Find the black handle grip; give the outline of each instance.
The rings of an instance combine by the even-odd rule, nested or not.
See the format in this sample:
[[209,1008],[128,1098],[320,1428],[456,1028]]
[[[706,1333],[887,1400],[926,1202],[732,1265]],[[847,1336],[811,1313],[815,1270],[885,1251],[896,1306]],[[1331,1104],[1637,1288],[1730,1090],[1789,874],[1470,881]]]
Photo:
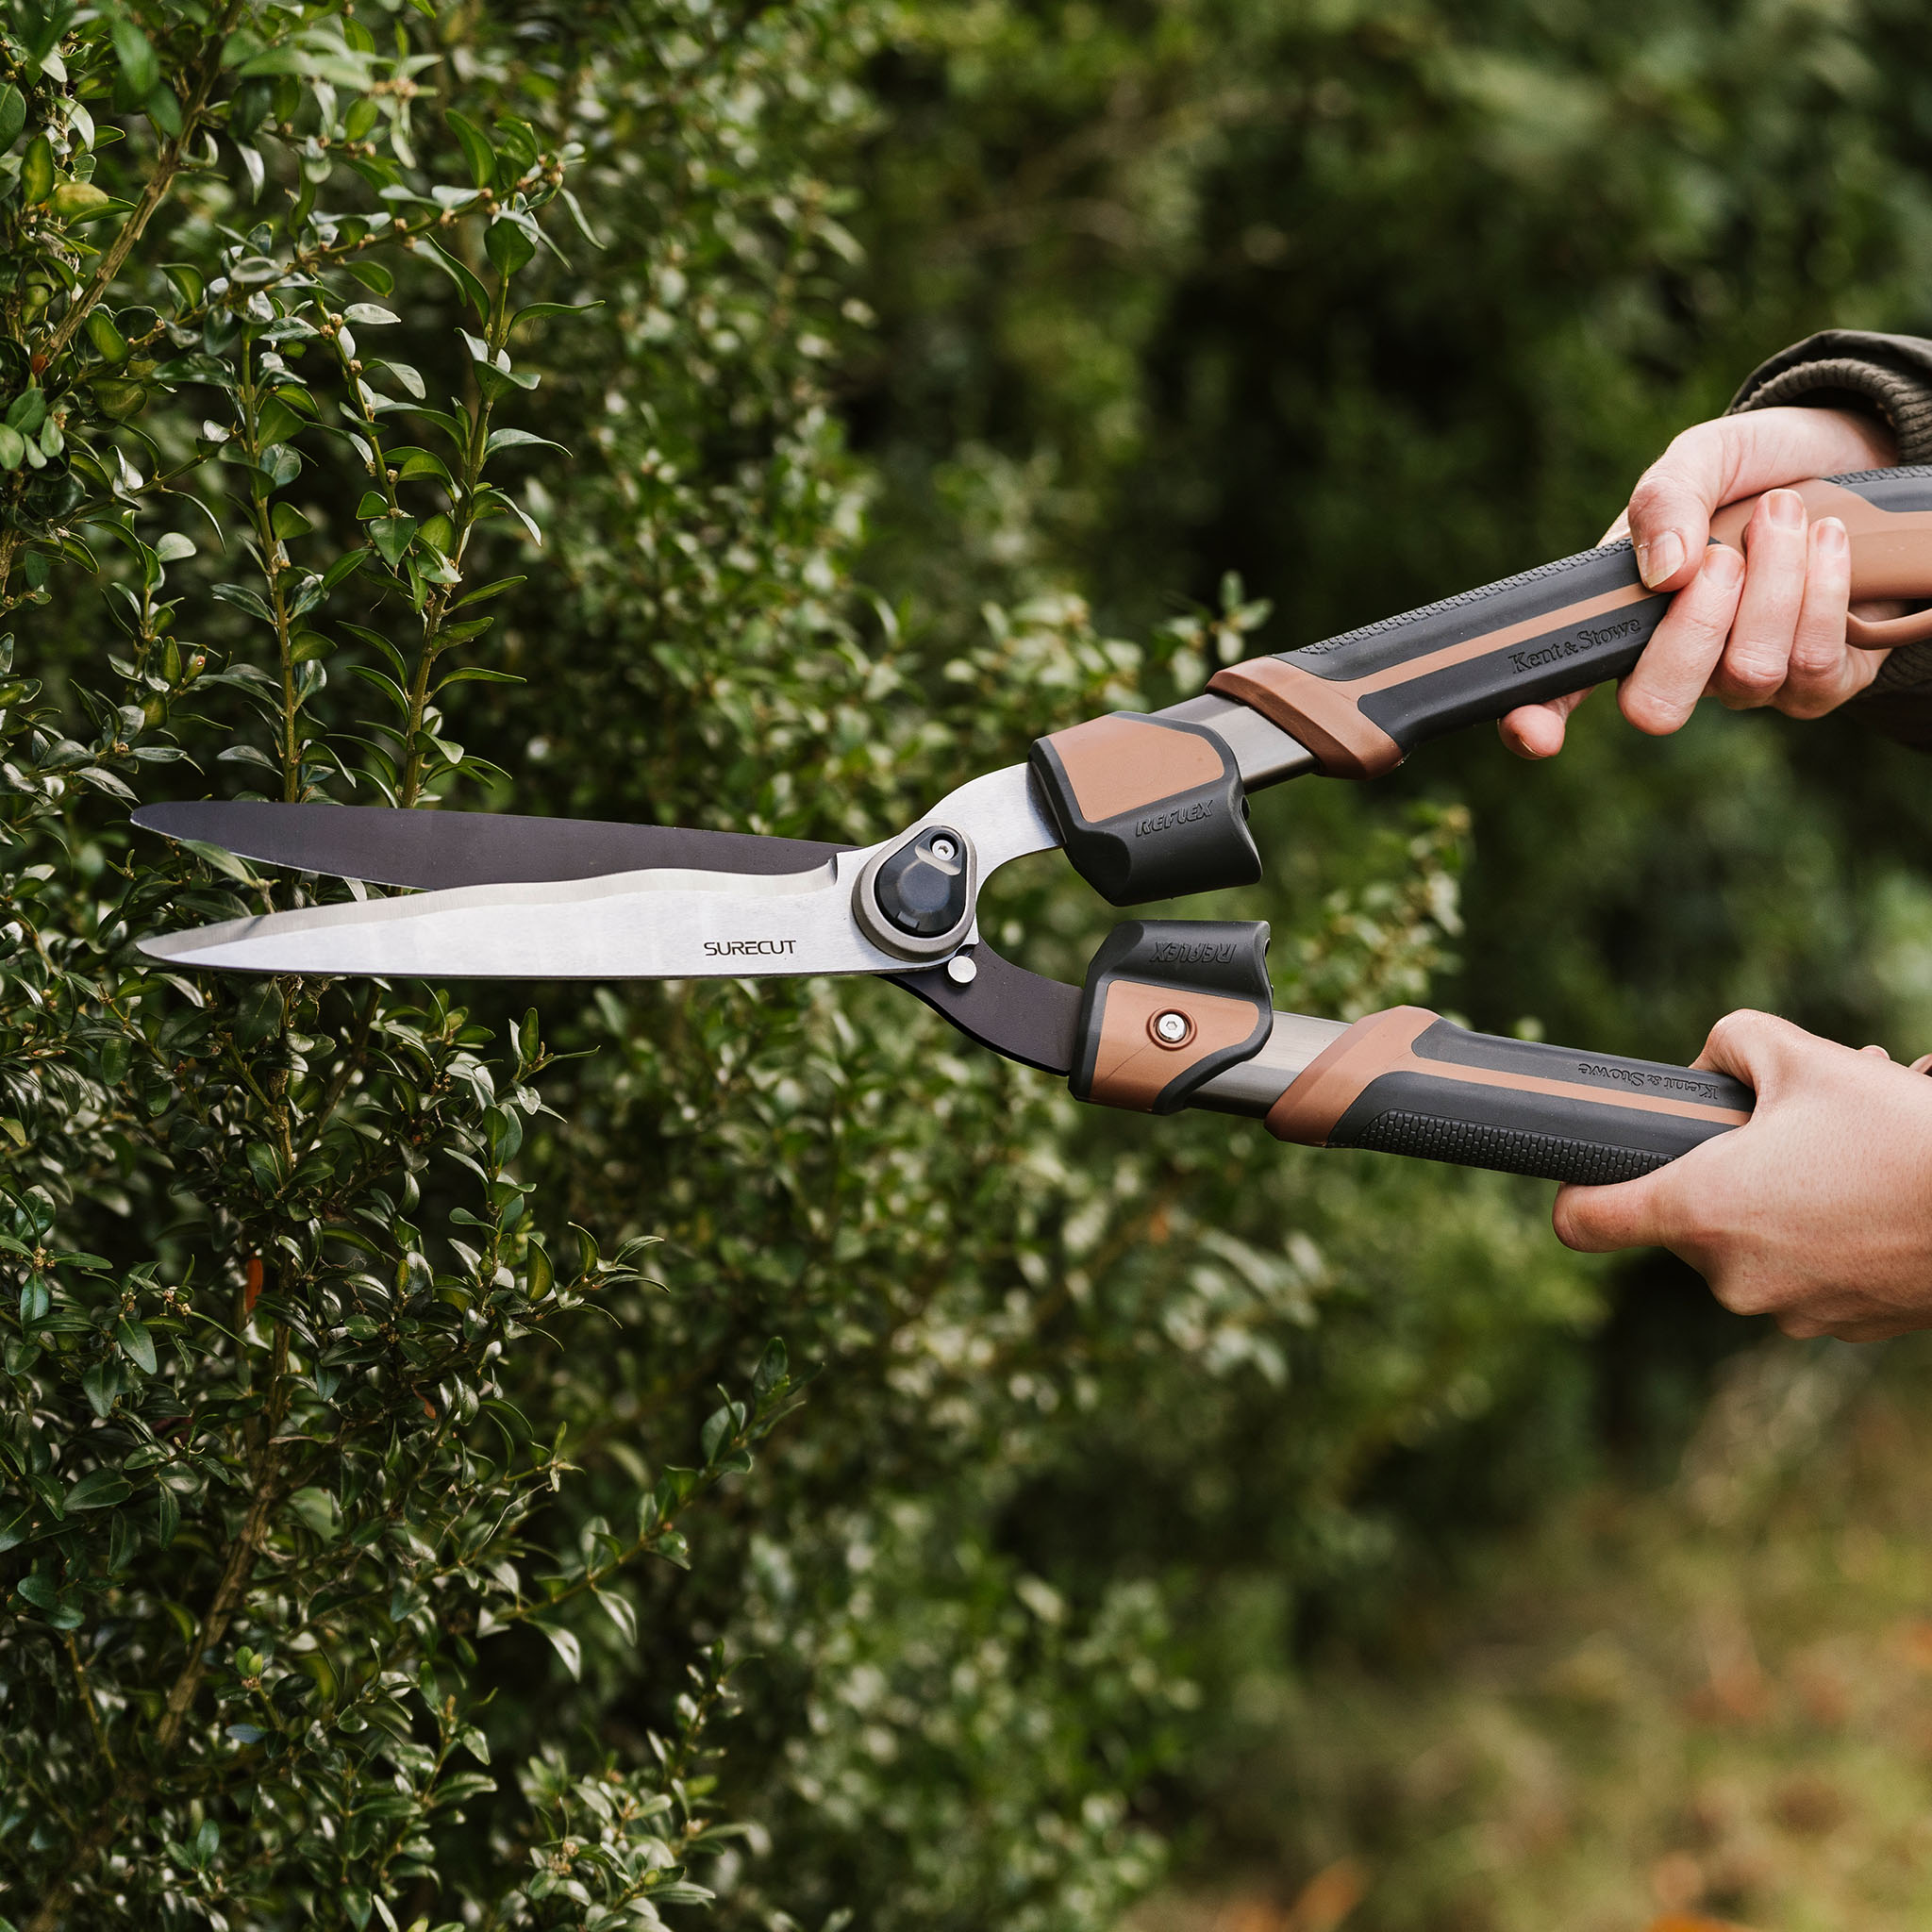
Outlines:
[[[1389,771],[1421,742],[1471,724],[1498,718],[1510,709],[1620,677],[1632,668],[1669,608],[1670,596],[1648,591],[1640,579],[1632,545],[1624,540],[1301,649],[1236,665],[1215,675],[1208,690],[1248,704],[1309,748],[1330,776],[1369,777]],[[1797,487],[1813,516],[1838,515],[1850,535],[1854,595],[1870,598],[1932,598],[1932,469],[1896,469],[1807,481]],[[1900,644],[1932,633],[1932,613],[1876,624],[1855,622],[1855,641],[1875,646]],[[1730,505],[1712,521],[1713,540],[1740,546],[1757,498]]]
[[1298,1075],[1269,1112],[1266,1124],[1277,1138],[1307,1144],[1367,1148],[1564,1181],[1599,1185],[1634,1178],[1748,1121],[1755,1101],[1751,1090],[1724,1074],[1469,1032],[1421,1008],[1398,1008],[1357,1021]]

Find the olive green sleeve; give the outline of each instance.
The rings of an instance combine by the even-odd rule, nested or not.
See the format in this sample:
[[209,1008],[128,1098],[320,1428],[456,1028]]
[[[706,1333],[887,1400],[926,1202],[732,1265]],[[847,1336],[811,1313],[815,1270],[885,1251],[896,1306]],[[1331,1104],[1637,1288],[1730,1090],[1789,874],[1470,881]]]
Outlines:
[[[1726,413],[1780,406],[1820,407],[1859,410],[1883,422],[1892,433],[1900,464],[1932,464],[1932,340],[1856,330],[1824,330],[1770,358],[1744,381]],[[1932,751],[1932,642],[1900,647],[1890,655],[1872,685],[1843,708],[1875,730],[1916,748]]]

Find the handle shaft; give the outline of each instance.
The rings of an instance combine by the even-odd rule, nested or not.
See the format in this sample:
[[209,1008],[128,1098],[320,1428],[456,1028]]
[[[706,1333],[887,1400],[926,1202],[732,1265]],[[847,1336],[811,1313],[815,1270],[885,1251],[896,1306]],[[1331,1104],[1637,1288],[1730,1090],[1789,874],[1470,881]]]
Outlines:
[[[1554,562],[1533,571],[1298,650],[1244,661],[1216,675],[1208,691],[1244,702],[1307,746],[1328,776],[1372,777],[1391,770],[1419,743],[1468,724],[1493,719],[1521,704],[1544,700],[1628,674],[1668,609],[1671,599],[1642,586],[1631,545],[1625,540]],[[1838,515],[1851,539],[1853,595],[1857,598],[1932,599],[1932,468],[1876,470],[1798,485],[1814,516]],[[1890,646],[1932,634],[1932,616],[1860,625],[1857,641]],[[1757,498],[1727,506],[1712,522],[1713,540],[1740,546]]]
[[1755,1100],[1748,1087],[1718,1074],[1469,1032],[1423,1008],[1404,1007],[1370,1016],[1349,1027],[1299,1073],[1271,1108],[1265,1123],[1275,1138],[1306,1144],[1365,1148],[1596,1186],[1634,1178],[1748,1121]]

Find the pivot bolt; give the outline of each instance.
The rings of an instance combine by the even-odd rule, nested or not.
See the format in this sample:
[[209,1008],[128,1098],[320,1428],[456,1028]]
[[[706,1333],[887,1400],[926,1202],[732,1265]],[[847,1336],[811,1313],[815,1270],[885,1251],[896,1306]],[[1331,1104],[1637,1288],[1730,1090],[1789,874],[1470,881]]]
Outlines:
[[1169,1009],[1155,1016],[1150,1023],[1149,1030],[1156,1042],[1164,1047],[1176,1048],[1183,1046],[1191,1039],[1194,1029],[1191,1022],[1187,1015],[1177,1009]]
[[872,878],[871,892],[875,912],[894,933],[915,940],[941,940],[960,927],[970,915],[970,877],[964,838],[952,828],[931,826],[884,858]]

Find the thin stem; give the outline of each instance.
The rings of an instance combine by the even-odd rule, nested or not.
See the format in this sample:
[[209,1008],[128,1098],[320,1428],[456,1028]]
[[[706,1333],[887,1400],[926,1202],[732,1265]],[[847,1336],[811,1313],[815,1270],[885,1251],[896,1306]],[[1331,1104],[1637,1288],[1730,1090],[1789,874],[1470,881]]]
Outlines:
[[110,1742],[92,1689],[85,1662],[72,1632],[64,1632],[63,1639],[78,1694],[87,1711],[97,1753],[111,1774],[117,1769]]

